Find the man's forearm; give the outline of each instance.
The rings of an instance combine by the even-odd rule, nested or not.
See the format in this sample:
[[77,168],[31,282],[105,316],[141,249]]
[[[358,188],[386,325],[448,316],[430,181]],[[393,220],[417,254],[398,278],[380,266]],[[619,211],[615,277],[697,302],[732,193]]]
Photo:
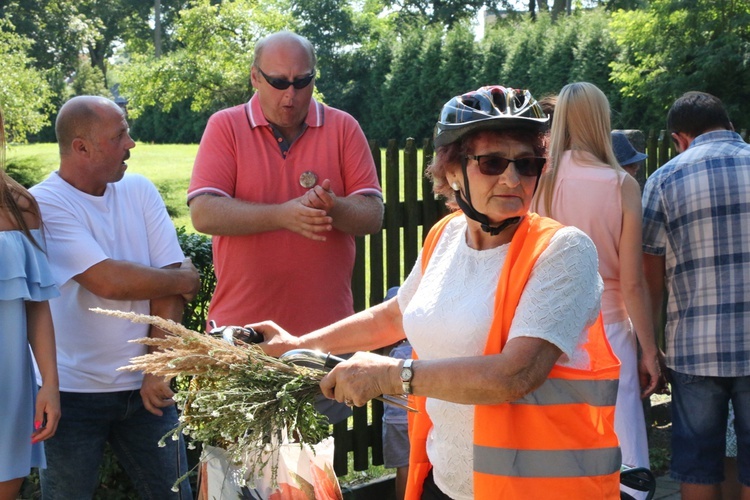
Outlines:
[[[157,316],[162,318],[171,320],[179,324],[181,323],[185,304],[185,302],[182,296],[176,295],[150,300],[150,315]],[[154,338],[163,338],[166,332],[155,326],[151,326],[149,330],[149,337]],[[149,353],[157,349],[153,346],[149,346]]]
[[174,268],[159,269],[131,262],[111,259],[107,259],[96,264],[73,278],[82,286],[96,295],[111,300],[147,300],[174,295],[187,295],[194,294],[200,284],[199,278],[193,267],[187,268],[175,263]]
[[232,198],[209,195],[201,195],[190,201],[190,213],[192,222],[195,229],[202,233],[213,235],[231,236],[252,234],[281,229],[277,215],[278,205],[256,204]]
[[374,196],[353,195],[346,197],[340,197],[336,199],[336,204],[331,214],[333,218],[333,227],[341,231],[356,236],[362,236],[375,233],[381,229],[383,221],[384,206],[381,198]]

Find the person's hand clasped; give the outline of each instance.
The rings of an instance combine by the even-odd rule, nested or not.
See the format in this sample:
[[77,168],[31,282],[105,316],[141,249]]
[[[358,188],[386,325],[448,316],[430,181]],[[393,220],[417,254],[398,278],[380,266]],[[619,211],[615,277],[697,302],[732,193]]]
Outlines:
[[174,394],[170,387],[169,382],[163,378],[148,374],[145,374],[140,391],[140,393],[144,406],[150,413],[159,416],[163,415],[161,408],[169,407],[175,404],[173,399]]
[[324,210],[304,205],[309,194],[305,194],[299,198],[293,199],[280,205],[282,212],[282,221],[284,227],[289,230],[310,239],[317,241],[325,241],[326,237],[323,233],[330,232],[333,228],[332,224],[333,220]]
[[200,274],[193,264],[191,259],[188,257],[184,259],[179,268],[181,272],[187,273],[187,279],[191,286],[190,290],[182,295],[186,303],[191,302],[197,295],[200,290],[201,284]]
[[351,358],[341,363],[332,369],[320,382],[321,390],[326,397],[351,406],[363,406],[374,398],[384,394],[400,394],[401,388],[398,372],[401,360],[366,352],[358,352]]
[[329,215],[331,215],[335,206],[337,197],[330,187],[331,183],[329,179],[325,179],[320,184],[313,187],[302,198],[302,203],[306,206],[324,210]]

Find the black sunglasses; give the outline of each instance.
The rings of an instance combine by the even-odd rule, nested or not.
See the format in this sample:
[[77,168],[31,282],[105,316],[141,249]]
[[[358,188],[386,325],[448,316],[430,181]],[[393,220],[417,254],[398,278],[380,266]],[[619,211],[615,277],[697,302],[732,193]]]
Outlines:
[[466,155],[465,158],[478,161],[479,171],[484,175],[500,175],[506,170],[510,163],[514,163],[517,171],[521,176],[536,177],[540,175],[547,159],[543,157],[526,157],[514,159],[509,159],[492,155]]
[[259,66],[255,66],[267,82],[273,87],[279,90],[285,90],[292,86],[296,89],[303,89],[309,85],[315,76],[315,70],[307,76],[290,81],[280,78],[271,77],[267,75],[261,70]]

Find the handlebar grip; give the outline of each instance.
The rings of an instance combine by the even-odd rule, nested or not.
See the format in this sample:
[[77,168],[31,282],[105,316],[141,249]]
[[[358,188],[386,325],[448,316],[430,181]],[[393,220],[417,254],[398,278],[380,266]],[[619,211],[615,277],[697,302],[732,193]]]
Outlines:
[[233,335],[234,339],[250,344],[255,344],[262,343],[264,339],[263,335],[251,328],[237,327],[233,327]]

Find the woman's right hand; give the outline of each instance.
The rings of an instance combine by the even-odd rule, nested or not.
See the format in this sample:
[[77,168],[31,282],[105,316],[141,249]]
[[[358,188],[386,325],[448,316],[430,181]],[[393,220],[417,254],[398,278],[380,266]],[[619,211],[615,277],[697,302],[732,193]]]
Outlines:
[[271,356],[278,357],[288,351],[299,347],[299,338],[292,335],[275,323],[270,320],[265,322],[245,325],[245,328],[251,328],[263,335],[264,341],[256,345],[262,348],[265,353]]

